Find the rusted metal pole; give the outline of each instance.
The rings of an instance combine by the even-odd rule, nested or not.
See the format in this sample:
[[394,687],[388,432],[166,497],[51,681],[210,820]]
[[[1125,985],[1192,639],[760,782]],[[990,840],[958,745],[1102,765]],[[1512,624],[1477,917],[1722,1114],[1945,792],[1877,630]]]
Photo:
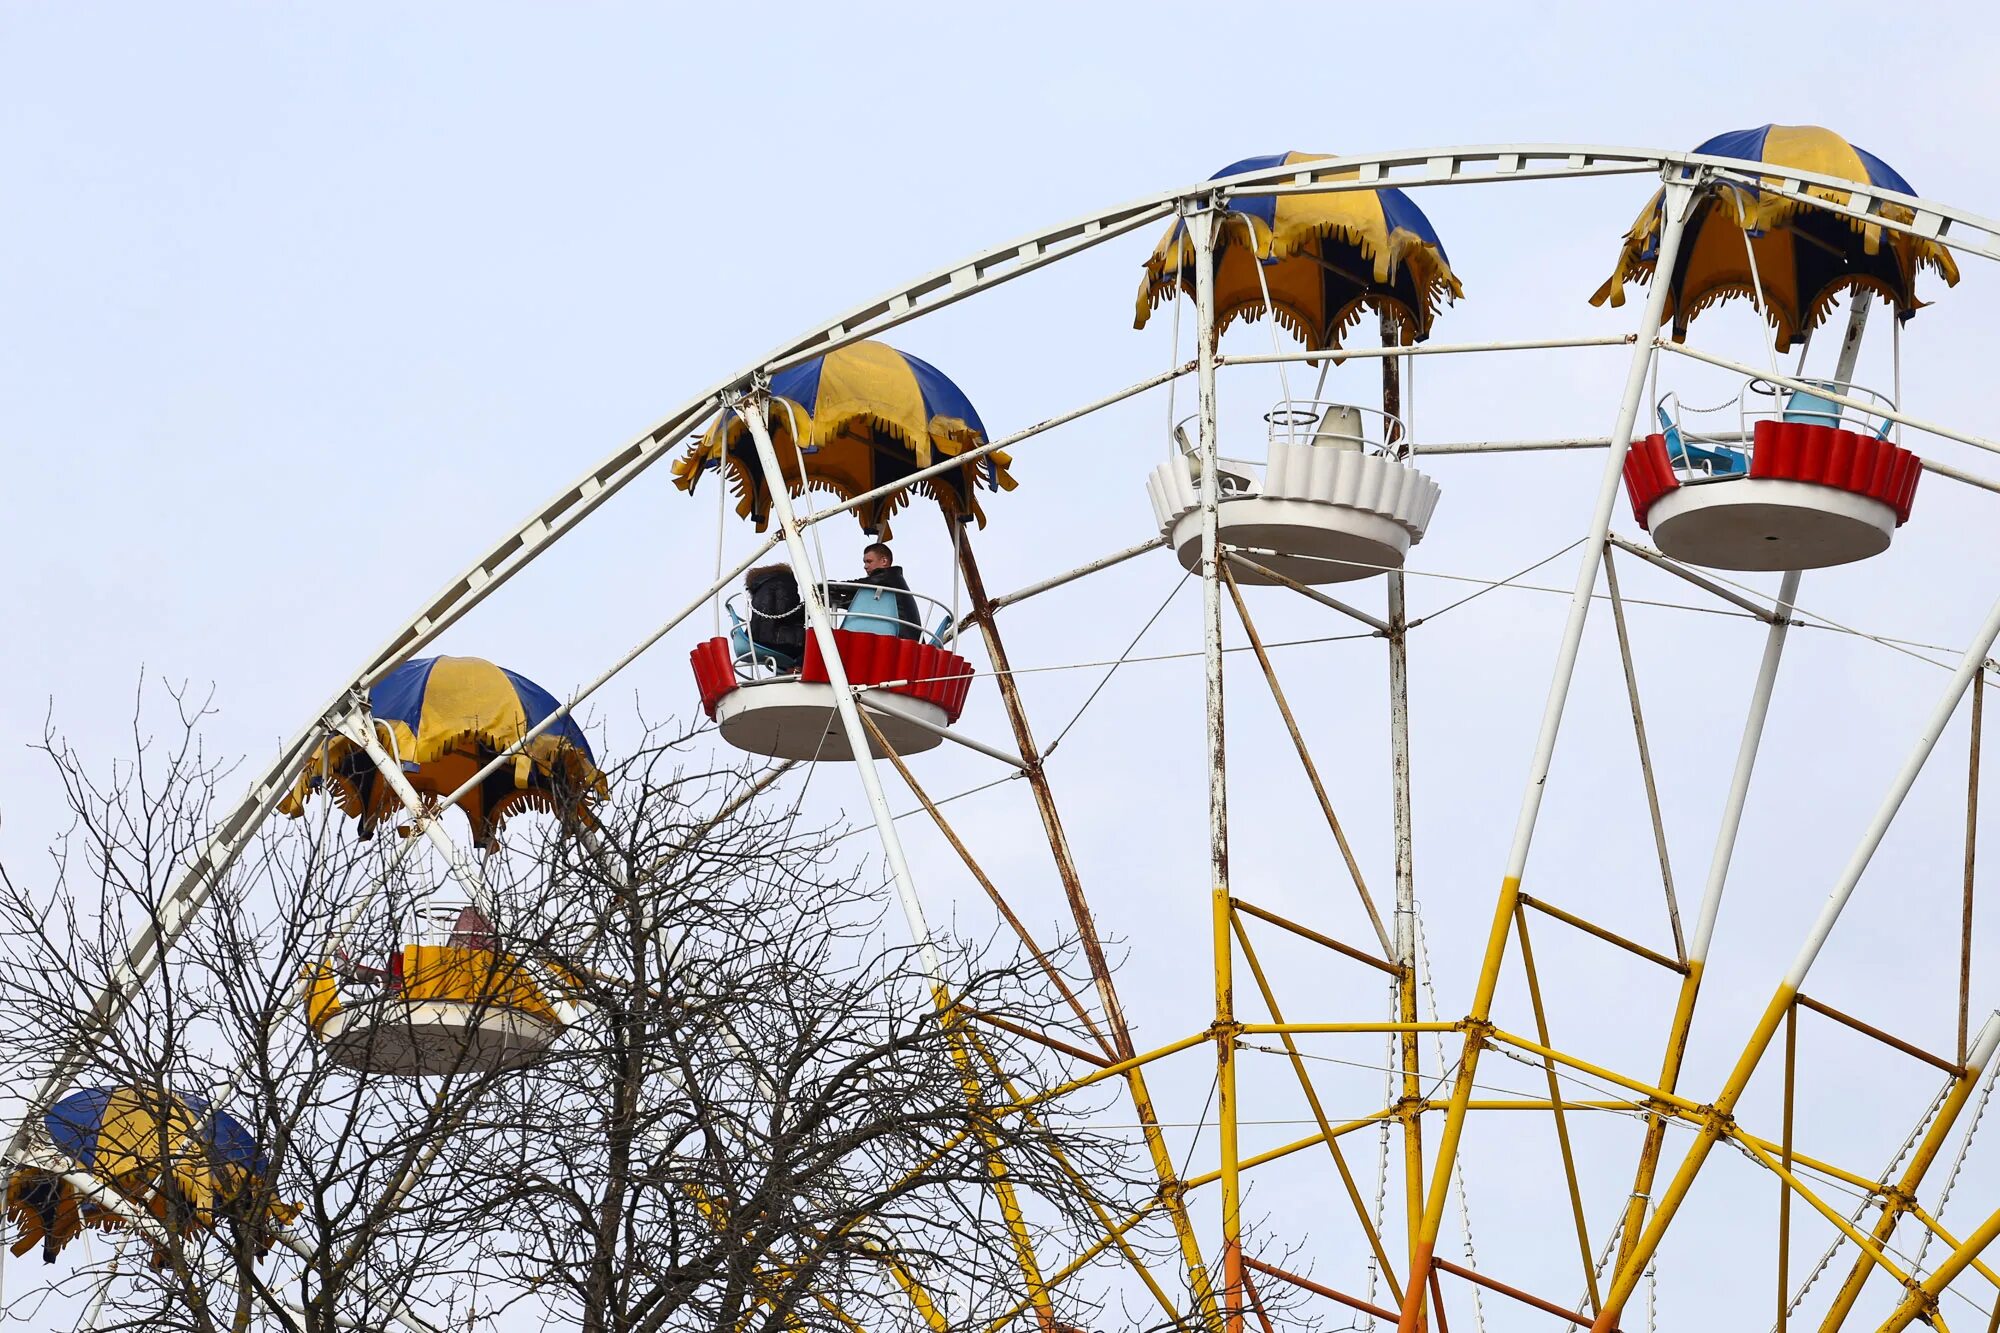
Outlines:
[[1255,1283],[1246,1270],[1244,1278],[1246,1292],[1252,1308],[1257,1316],[1262,1333],[1278,1333],[1262,1301],[1261,1296]]
[[1435,1315],[1438,1333],[1449,1333],[1447,1315],[1439,1279],[1440,1268],[1432,1264],[1428,1273],[1428,1288],[1431,1299],[1431,1307]]
[[1098,1042],[1107,1059],[1093,1061],[1101,1065],[1120,1058],[1081,1002],[990,879],[867,712],[863,711],[862,718],[875,744],[883,753],[1009,925],[1084,1026]]
[[1025,708],[1022,702],[968,531],[956,539],[959,567],[978,627],[1036,806],[1103,1013],[1112,1047],[1125,1068],[1119,1071],[1126,1082],[1161,1193],[1161,1202],[1173,1224],[1196,1300],[1212,1324],[1217,1317],[1212,1286],[1183,1198],[1184,1188],[1161,1130],[1098,931]]
[[1298,1288],[1327,1298],[1349,1307],[1385,1320],[1396,1318],[1396,1313],[1252,1257],[1246,1257],[1243,1264],[1246,1268],[1280,1279]]
[[[1079,939],[1110,1033],[1111,1044],[1119,1059],[1130,1059],[1135,1052],[1104,950],[1030,724],[1015,681],[1005,644],[998,630],[969,532],[958,538],[958,563],[972,611],[968,618],[977,621],[995,681],[1021,757]],[[955,525],[958,519],[947,516],[947,522]]]
[[1688,966],[1572,913],[1556,907],[1523,892],[1519,897],[1521,904],[1639,956],[1668,970],[1685,974]]
[[1611,546],[1622,549],[1646,562],[1743,610],[1751,616],[1769,623],[1774,615],[1773,610],[1698,574],[1663,554],[1614,535],[1608,535],[1607,540]]
[[1866,1022],[1802,993],[1797,993],[1794,998],[1799,1006],[1820,1014],[1853,1030],[1934,1067],[1956,1079],[1965,1073],[1965,1066],[1956,1064]]
[[1110,1062],[1106,1057],[995,1014],[960,1006],[953,1012],[1060,1052],[1100,1068],[1108,1067]]
[[1268,567],[1236,551],[1225,552],[1227,562],[1232,566],[1244,568],[1252,573],[1277,585],[1286,587],[1303,596],[1339,612],[1375,630],[1378,634],[1386,636],[1389,631],[1389,623]]
[[1361,963],[1394,976],[1401,972],[1397,966],[1261,907],[1238,898],[1233,900],[1235,908],[1238,912],[1260,919]]
[[1546,1313],[1560,1317],[1572,1323],[1582,1324],[1586,1321],[1573,1311],[1482,1274],[1472,1269],[1438,1257],[1432,1261],[1436,1268],[1521,1302]]

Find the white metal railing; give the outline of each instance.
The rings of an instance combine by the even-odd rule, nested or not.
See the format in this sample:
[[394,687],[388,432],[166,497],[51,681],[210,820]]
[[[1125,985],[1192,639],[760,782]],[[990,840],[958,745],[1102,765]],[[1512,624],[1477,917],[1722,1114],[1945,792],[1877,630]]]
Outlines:
[[344,949],[336,949],[332,963],[335,996],[346,1005],[402,989],[402,951],[413,945],[457,945],[463,949],[493,949],[494,929],[468,902],[451,899],[429,899],[398,921],[380,963],[359,959]]
[[1285,398],[1264,414],[1268,443],[1308,444],[1396,458],[1407,445],[1407,430],[1400,418],[1380,409],[1316,398],[1308,399]]
[[432,900],[414,909],[400,940],[401,945],[439,946],[455,944],[464,947],[492,948],[494,941],[493,926],[468,901]]
[[[1263,416],[1267,429],[1267,444],[1305,444],[1398,459],[1408,452],[1408,436],[1402,420],[1382,410],[1324,399],[1284,398]],[[1218,454],[1220,494],[1224,501],[1257,493],[1267,460]],[[1192,479],[1199,481],[1200,457],[1194,429],[1197,413],[1185,416],[1173,425],[1172,451],[1186,460]]]
[[[1752,378],[1739,394],[1739,425],[1747,438],[1752,432],[1752,423],[1763,418],[1846,428],[1885,439],[1893,420],[1878,411],[1848,406],[1810,392],[1790,389],[1761,378]],[[1894,411],[1897,405],[1886,396],[1866,387],[1827,379],[1800,378],[1800,383],[1839,397],[1858,400]]]
[[[1682,403],[1673,391],[1659,397],[1654,413],[1667,444],[1669,459],[1678,480],[1685,484],[1728,480],[1747,475],[1753,454],[1754,425],[1763,420],[1823,425],[1885,438],[1894,421],[1882,411],[1841,404],[1835,398],[1858,400],[1895,412],[1896,403],[1872,389],[1828,379],[1799,379],[1800,389],[1752,376],[1733,398],[1709,407],[1692,407]],[[1734,407],[1738,429],[1732,434],[1718,431],[1698,432],[1687,426],[1686,418],[1725,414]]]
[[[924,594],[857,581],[834,580],[821,585],[822,595],[827,599],[834,627],[915,639],[941,649],[949,649],[958,637],[954,612],[947,604]],[[796,613],[798,617],[800,650],[795,653],[789,645],[792,636],[782,636],[787,642],[774,646],[769,617],[750,608],[747,588],[725,598],[724,606],[728,616],[731,660],[739,680],[748,683],[763,679],[790,678],[799,672],[803,654],[802,645],[812,633],[800,600]],[[917,603],[916,620],[903,618],[896,600],[905,595]],[[850,604],[863,591],[886,594],[860,609]]]
[[465,900],[430,900],[416,907],[397,923],[380,963],[364,961],[343,949],[336,950],[332,962],[337,998],[346,1005],[400,990],[402,952],[407,946],[454,946],[493,949],[495,942],[492,925]]
[[1665,439],[1669,460],[1677,479],[1684,484],[1729,478],[1747,472],[1749,454],[1748,433],[1740,430],[1732,437],[1721,431],[1697,432],[1685,425],[1685,417],[1720,414],[1741,403],[1741,395],[1710,407],[1691,407],[1683,404],[1676,393],[1671,391],[1660,397],[1655,407],[1655,417]]

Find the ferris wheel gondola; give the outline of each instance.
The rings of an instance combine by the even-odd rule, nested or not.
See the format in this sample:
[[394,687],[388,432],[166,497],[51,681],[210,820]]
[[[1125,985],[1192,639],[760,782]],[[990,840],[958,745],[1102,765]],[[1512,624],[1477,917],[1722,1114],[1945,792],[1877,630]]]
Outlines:
[[359,1072],[417,1076],[511,1069],[531,1063],[557,1039],[565,1024],[534,969],[499,948],[486,920],[471,904],[432,902],[417,910],[381,969],[344,956],[327,962],[307,979],[306,1018],[334,1063]]
[[[1922,461],[1892,438],[1897,403],[1879,392],[1856,385],[1852,377],[1869,299],[1879,297],[1893,308],[1895,336],[1922,305],[1915,293],[1917,274],[1928,267],[1953,286],[1959,271],[1945,246],[1872,220],[1830,212],[1743,179],[1718,178],[1705,183],[1688,203],[1679,255],[1664,279],[1656,271],[1665,194],[1655,194],[1627,234],[1614,272],[1591,301],[1621,305],[1626,282],[1664,283],[1663,319],[1680,342],[1701,311],[1734,297],[1750,298],[1770,328],[1772,375],[1749,378],[1735,401],[1736,430],[1721,437],[1699,429],[1674,394],[1665,395],[1655,408],[1660,430],[1634,442],[1626,463],[1625,484],[1635,516],[1666,554],[1703,566],[1746,571],[1794,571],[1842,565],[1882,553],[1911,513]],[[1863,181],[1911,195],[1910,183],[1880,159],[1820,127],[1768,125],[1715,136],[1694,151]],[[1832,377],[1805,379],[1777,375],[1776,354],[1808,339],[1845,292],[1855,313]],[[1814,185],[1808,197],[1845,205],[1851,192]],[[1900,204],[1884,203],[1876,216],[1907,224],[1914,215]]]
[[[480,885],[437,826],[442,803],[455,797],[480,849],[496,850],[502,823],[523,810],[545,811],[565,829],[586,833],[607,786],[580,728],[538,684],[482,659],[443,657],[414,660],[388,674],[370,693],[370,717],[356,735],[330,737],[315,753],[282,809],[296,818],[313,792],[328,791],[366,839],[382,822],[409,819],[442,844],[465,890],[476,893]],[[417,1076],[509,1069],[530,1062],[554,1041],[565,1026],[563,984],[554,969],[525,961],[498,939],[484,904],[430,902],[419,908],[379,967],[341,954],[313,969],[305,979],[306,1020],[335,1063],[357,1071]]]
[[[745,592],[724,600],[730,630],[695,647],[690,658],[702,707],[728,743],[748,752],[795,760],[851,761],[856,755],[836,715],[835,689],[858,688],[877,736],[868,743],[871,754],[920,752],[938,747],[964,708],[974,670],[953,648],[958,627],[953,609],[906,588],[816,577],[781,565],[751,571]],[[978,490],[1013,490],[1010,461],[1003,451],[873,499],[879,488],[985,443],[985,428],[966,394],[934,366],[886,345],[863,340],[773,376],[767,440],[789,496],[824,491],[853,502],[865,532],[887,538],[890,517],[916,493],[932,499],[952,523],[985,523]],[[676,465],[676,484],[691,493],[707,471],[727,469],[739,513],[763,531],[772,513],[771,477],[745,414],[726,410]],[[828,615],[840,682],[836,684],[821,637],[809,625],[808,596]]]
[[[1348,582],[1401,567],[1412,545],[1422,539],[1439,499],[1439,485],[1407,461],[1410,441],[1397,413],[1290,395],[1289,388],[1265,418],[1268,429],[1264,459],[1218,456],[1221,540],[1234,554],[1232,577],[1245,584]],[[1379,314],[1385,344],[1409,345],[1427,339],[1441,304],[1464,294],[1430,220],[1403,191],[1384,187],[1233,200],[1214,220],[1212,297],[1216,338],[1236,319],[1268,318],[1311,349],[1334,355],[1365,309]],[[1148,495],[1163,534],[1186,570],[1200,571],[1202,461],[1187,428],[1193,418],[1176,424],[1169,456],[1148,478]],[[1144,327],[1154,306],[1180,295],[1196,297],[1196,250],[1185,219],[1176,220],[1146,263],[1135,327]],[[1292,152],[1249,159],[1224,167],[1215,180],[1278,165],[1297,166],[1314,181],[1358,182],[1351,168],[1313,169],[1329,156]]]

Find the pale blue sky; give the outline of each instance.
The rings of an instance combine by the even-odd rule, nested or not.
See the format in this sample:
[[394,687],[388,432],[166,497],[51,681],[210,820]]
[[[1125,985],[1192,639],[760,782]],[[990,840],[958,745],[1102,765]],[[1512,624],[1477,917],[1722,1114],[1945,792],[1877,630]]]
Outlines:
[[[26,749],[47,713],[92,755],[118,752],[139,673],[216,683],[215,747],[261,761],[419,604],[550,492],[690,396],[818,320],[917,274],[1043,224],[1193,180],[1250,153],[1558,141],[1688,148],[1716,132],[1771,121],[1828,124],[1891,162],[1924,194],[1998,214],[1994,21],[1988,6],[946,6],[0,5],[0,447],[9,510],[0,545],[0,853],[27,859],[60,825],[41,761]],[[1707,1095],[1846,854],[1945,673],[1849,640],[1798,635],[1718,943],[1713,1027],[1700,1027],[1690,1078]],[[1465,966],[1481,942],[1560,623],[1560,599],[1494,593],[1415,642],[1420,875],[1447,1016],[1463,1012]],[[1207,1022],[1176,976],[1203,928],[1197,669],[1133,667],[1067,742],[1055,776],[1109,929],[1129,942],[1143,1034],[1163,1041]],[[439,646],[500,659],[562,695],[683,602],[714,562],[714,507],[673,493],[656,471]],[[1119,243],[900,332],[894,339],[952,374],[1002,433],[1165,366],[1166,326],[1127,327],[1146,236]],[[1469,294],[1438,326],[1447,341],[1627,331],[1633,316],[1584,306],[1650,186],[1632,179],[1421,193]],[[1814,987],[1931,1046],[1949,1044],[1961,792],[1927,777]],[[1599,618],[1530,875],[1553,899],[1663,939],[1616,664]],[[1147,537],[1143,484],[1166,412],[1154,399],[1024,450],[980,548],[998,590]],[[1698,894],[1758,639],[1742,622],[1635,613],[1685,912]],[[1805,604],[1877,630],[1958,646],[1993,595],[1993,503],[1928,481],[1894,552],[1863,569],[1806,580]],[[1439,461],[1445,499],[1415,568],[1496,577],[1550,553],[1582,531],[1596,458]],[[1243,896],[1289,904],[1357,940],[1366,926],[1326,878],[1325,836],[1253,676],[1231,668]],[[1419,371],[1419,439],[1603,433],[1610,425],[1623,354],[1598,352]],[[1281,661],[1380,894],[1388,887],[1379,649],[1345,643]],[[1995,275],[1968,261],[1966,281],[1908,327],[1903,370],[1911,410],[1991,435]],[[1043,666],[1116,655],[1178,574],[1162,556],[1023,617],[1015,660]],[[1874,1170],[1931,1091],[1930,1076],[1833,1042],[1823,1050],[1826,1152]],[[1738,1259],[1670,1252],[1689,1312],[1723,1288],[1762,1295],[1768,1181],[1734,1162],[1696,1202]],[[1471,1174],[1484,1254],[1561,1300],[1576,1283],[1568,1250],[1506,1225],[1538,1180],[1492,1142]],[[1627,988],[1601,952],[1580,949],[1565,1004],[1589,1043],[1643,1012],[1633,1073],[1650,1077],[1663,992]],[[966,833],[1043,922],[1057,910],[1019,792],[961,806]],[[613,746],[630,738],[633,694],[653,713],[693,707],[682,630],[595,711]],[[1089,692],[1090,673],[1052,672],[1030,687],[1040,731],[1051,736]],[[967,885],[932,837],[910,831],[942,921]],[[1325,1199],[1320,1179],[1271,1179],[1259,1201],[1289,1226]],[[1623,1121],[1604,1133],[1599,1223],[1615,1205],[1636,1135]],[[1737,307],[1703,321],[1710,345],[1758,361],[1754,323]],[[1264,595],[1272,638],[1334,633],[1322,613]],[[938,582],[943,545],[913,522],[903,552],[915,576]],[[945,791],[992,776],[980,763],[941,752],[923,772]],[[1974,1157],[1956,1219],[1985,1214],[2000,1174]],[[1159,628],[1158,652],[1196,643],[1192,589]],[[1276,382],[1258,379],[1227,404],[1246,431]],[[1878,948],[1935,976],[1880,987]],[[1877,321],[1863,368],[1887,387],[1887,321]],[[989,740],[1006,734],[987,690],[966,720]],[[1417,610],[1443,606],[1467,585],[1415,581]],[[814,788],[858,811],[850,776],[829,771]],[[1958,775],[1964,736],[1955,729],[1938,763]],[[1358,362],[1331,383],[1373,392]],[[1573,556],[1540,577],[1567,585]]]

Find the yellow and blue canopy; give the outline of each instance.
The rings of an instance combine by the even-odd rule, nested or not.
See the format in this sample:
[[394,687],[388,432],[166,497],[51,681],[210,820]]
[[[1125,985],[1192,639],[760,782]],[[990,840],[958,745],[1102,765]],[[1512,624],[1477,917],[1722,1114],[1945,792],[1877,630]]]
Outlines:
[[[790,495],[802,494],[799,464],[804,461],[804,485],[850,499],[985,443],[987,434],[970,400],[956,384],[925,361],[876,341],[859,341],[777,373],[771,380],[770,433]],[[727,410],[675,466],[675,485],[691,493],[703,473],[727,461],[739,516],[753,519],[759,532],[769,526],[770,486],[742,418]],[[915,490],[936,499],[947,512],[986,522],[975,493],[980,483],[995,491],[1015,488],[1004,450],[859,508],[856,513],[865,531],[888,536],[888,520]]]
[[[378,736],[420,795],[437,798],[449,795],[496,755],[512,746],[560,706],[552,695],[528,679],[480,658],[438,657],[411,660],[383,677],[370,691],[370,705]],[[549,811],[564,819],[589,823],[588,805],[606,794],[606,784],[583,733],[566,714],[459,800],[479,846],[492,847],[499,824],[524,806]],[[383,819],[400,819],[405,809],[364,751],[343,736],[322,743],[280,809],[297,817],[313,790],[329,789],[349,816],[356,817],[365,839]]]
[[[1697,201],[1685,229],[1663,316],[1681,341],[1692,319],[1708,306],[1738,296],[1754,298],[1759,281],[1778,348],[1787,349],[1826,318],[1839,292],[1866,289],[1893,303],[1898,319],[1908,320],[1922,304],[1915,298],[1916,273],[1927,266],[1955,286],[1960,273],[1943,245],[1883,227],[1879,222],[1831,212],[1746,181],[1715,181]],[[1821,127],[1768,125],[1714,136],[1693,151],[1864,182],[1906,194],[1916,193],[1908,181],[1879,158]],[[1625,284],[1654,278],[1663,218],[1663,193],[1656,192],[1625,237],[1614,273],[1591,298],[1592,304],[1623,305]],[[1852,195],[1836,187],[1808,185],[1807,195],[1845,205]],[[1883,204],[1881,216],[1908,223],[1914,215],[1901,205]],[[1747,235],[1757,263],[1754,279],[1745,242]]]
[[[174,1232],[211,1226],[217,1213],[244,1203],[271,1172],[251,1130],[201,1097],[153,1088],[125,1087],[80,1089],[57,1101],[44,1116],[43,1125],[54,1147]],[[24,1167],[11,1174],[7,1191],[7,1211],[19,1234],[11,1250],[19,1256],[40,1243],[49,1262],[85,1225],[112,1231],[127,1224],[122,1216],[91,1201],[56,1173]],[[296,1215],[295,1208],[265,1199],[254,1221],[261,1239]]]
[[208,1179],[230,1170],[263,1176],[269,1167],[251,1132],[235,1118],[211,1106],[203,1096],[132,1087],[81,1089],[57,1101],[45,1116],[45,1126],[56,1147],[91,1172],[107,1180],[158,1173],[162,1161],[171,1161],[178,1172],[186,1161]]
[[[1323,193],[1232,198],[1220,222],[1215,251],[1216,326],[1218,335],[1238,316],[1252,321],[1266,313],[1266,286],[1277,322],[1310,349],[1335,348],[1366,306],[1390,316],[1404,345],[1427,338],[1441,303],[1464,295],[1439,238],[1426,216],[1405,193],[1390,186]],[[1144,328],[1153,309],[1180,292],[1195,292],[1195,249],[1184,222],[1177,220],[1149,258],[1137,302],[1135,328]],[[1269,167],[1325,160],[1327,155],[1291,152],[1245,159],[1223,168],[1211,180]],[[1356,169],[1314,172],[1315,181],[1359,180]]]

